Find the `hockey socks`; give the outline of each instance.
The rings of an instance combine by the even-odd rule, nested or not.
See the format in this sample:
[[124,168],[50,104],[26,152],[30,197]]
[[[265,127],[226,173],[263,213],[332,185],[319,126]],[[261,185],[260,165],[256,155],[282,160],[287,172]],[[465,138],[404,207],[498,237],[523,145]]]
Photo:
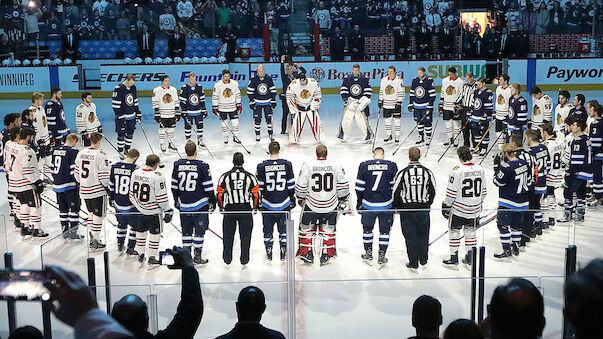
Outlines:
[[[385,126],[386,136],[388,137],[392,135],[392,119],[391,117],[383,119],[385,120]],[[421,127],[419,132],[420,134],[422,133],[422,129]]]
[[95,215],[93,213],[89,213],[88,220],[88,225],[90,233],[93,239],[98,240],[100,240],[100,237],[102,228],[103,218]]
[[447,140],[452,140],[450,139],[454,138],[453,129],[453,120],[445,120],[446,132],[446,134]]

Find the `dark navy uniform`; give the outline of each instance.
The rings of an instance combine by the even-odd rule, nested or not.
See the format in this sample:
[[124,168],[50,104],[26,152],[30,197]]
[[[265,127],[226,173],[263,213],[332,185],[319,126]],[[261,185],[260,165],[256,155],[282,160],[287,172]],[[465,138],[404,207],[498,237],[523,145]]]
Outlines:
[[487,150],[489,143],[489,132],[488,128],[492,120],[493,108],[493,93],[490,89],[486,88],[484,89],[475,89],[473,97],[473,109],[471,115],[471,130],[473,143],[473,147],[477,146],[481,138],[480,150]]
[[410,100],[408,106],[409,111],[414,112],[414,120],[418,125],[417,129],[421,137],[424,131],[429,141],[431,139],[432,131],[432,119],[433,107],[436,97],[436,92],[433,79],[427,77],[422,80],[417,77],[412,80],[410,92]]
[[509,107],[507,119],[507,128],[509,137],[513,134],[523,135],[523,133],[527,128],[528,107],[527,102],[523,97],[516,98],[511,96],[509,100]]
[[257,74],[250,79],[247,90],[247,94],[250,102],[250,107],[253,112],[255,133],[259,138],[262,115],[262,111],[266,120],[269,138],[272,138],[273,132],[273,112],[276,105],[276,88],[271,77],[266,74],[261,79]]
[[[591,159],[591,142],[586,134],[574,137],[570,145],[570,161],[566,172],[564,190],[564,206],[566,218],[576,212],[579,220],[583,219],[585,214],[586,192],[586,187],[587,181],[593,179]],[[575,193],[577,200],[575,205],[573,198]]]
[[573,107],[569,110],[568,117],[574,117],[583,121],[586,122],[588,117],[588,114],[584,105],[579,108]]
[[281,259],[283,259],[286,252],[286,225],[287,215],[282,211],[288,211],[295,207],[295,180],[291,162],[283,159],[272,159],[264,161],[257,165],[256,175],[261,193],[261,204],[264,236],[264,242],[268,256],[271,257],[273,242],[273,233],[274,225],[276,224],[279,236]]
[[131,146],[134,132],[136,125],[136,120],[141,120],[142,115],[139,109],[136,86],[134,85],[128,88],[124,84],[120,84],[114,87],[112,98],[112,107],[115,114],[116,128],[116,132],[118,136],[117,146],[119,152],[127,153]]
[[[349,74],[344,79],[340,88],[340,95],[345,104],[349,104],[348,99],[350,98],[360,100],[363,96],[370,100],[372,93],[372,88],[370,85],[368,78],[361,74],[357,77],[354,77],[353,74]],[[351,129],[351,119],[350,122],[350,126],[344,126],[341,123],[339,127],[338,138],[344,140],[344,129],[348,130]],[[360,126],[363,124],[359,124],[359,127],[366,127],[366,138],[368,139],[372,138],[372,131],[368,123],[368,118],[364,123],[365,126]],[[368,105],[362,110],[367,118],[370,114],[370,110]]]
[[390,231],[393,223],[393,218],[394,214],[391,210],[393,201],[392,194],[392,189],[395,177],[398,170],[396,163],[388,160],[378,159],[374,159],[363,162],[359,165],[355,188],[357,197],[357,210],[362,210],[361,215],[361,220],[363,227],[363,238],[365,251],[372,253],[373,234],[373,230],[376,219],[379,218],[379,253],[385,254],[388,247]]
[[544,144],[537,144],[539,145],[529,147],[529,153],[531,154],[536,166],[535,168],[534,187],[533,193],[530,196],[530,210],[533,210],[534,220],[530,236],[534,236],[534,233],[538,234],[542,234],[543,221],[543,217],[541,209],[541,201],[543,197],[547,192],[546,180],[549,170],[548,166],[550,165],[551,161],[548,149]]
[[184,84],[181,88],[181,92],[179,97],[181,110],[184,117],[185,129],[185,136],[188,141],[191,136],[191,131],[193,124],[196,128],[196,132],[198,136],[199,142],[202,142],[204,122],[203,121],[207,116],[207,110],[205,104],[205,94],[202,86],[198,84],[192,86],[189,84]]
[[45,105],[46,116],[49,130],[51,136],[55,141],[55,145],[59,146],[64,143],[64,139],[69,132],[66,124],[63,103],[60,101],[55,101],[49,100]]
[[63,232],[78,226],[79,220],[80,202],[78,185],[74,177],[75,164],[75,160],[78,154],[78,150],[69,146],[59,146],[53,150],[52,157],[51,170],[53,177],[53,190],[56,194],[59,208],[59,218]]
[[591,124],[589,128],[589,136],[591,143],[592,164],[593,178],[593,192],[596,199],[603,199],[603,120],[599,119],[595,119]]
[[126,235],[128,232],[128,225],[130,225],[130,231],[127,249],[134,249],[135,243],[136,233],[135,229],[137,220],[137,210],[132,204],[129,198],[129,190],[132,173],[137,169],[137,165],[124,162],[119,162],[112,165],[110,175],[109,194],[116,212],[116,218],[118,223],[117,234],[118,245],[124,245]]

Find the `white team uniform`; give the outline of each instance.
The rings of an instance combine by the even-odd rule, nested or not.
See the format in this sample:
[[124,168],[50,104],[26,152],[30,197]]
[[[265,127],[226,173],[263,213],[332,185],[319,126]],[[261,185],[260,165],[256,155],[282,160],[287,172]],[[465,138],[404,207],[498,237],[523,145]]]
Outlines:
[[83,135],[90,135],[93,133],[98,132],[101,125],[96,112],[96,105],[91,102],[89,106],[83,103],[78,105],[76,109],[76,126],[78,134]]
[[[405,98],[405,88],[403,80],[400,77],[396,76],[392,79],[387,76],[381,79],[379,94],[379,101],[383,102],[386,136],[389,137],[392,135],[392,117],[390,114],[386,114],[385,110],[395,110],[396,105],[400,105],[400,110]],[[393,123],[395,131],[395,136],[396,140],[399,140],[401,125],[401,112],[393,117]]]
[[308,77],[306,85],[302,85],[299,79],[293,80],[288,87],[286,93],[287,103],[290,113],[293,117],[293,121],[291,130],[289,137],[289,142],[299,142],[300,137],[307,118],[316,141],[320,142],[323,132],[319,113],[318,112],[322,99],[322,95],[320,87],[315,79]]
[[[461,99],[460,96],[462,92],[462,88],[464,84],[464,80],[459,77],[453,80],[448,76],[442,80],[440,99],[443,110],[454,112],[456,106],[458,106]],[[445,118],[447,140],[451,140],[461,132],[461,123],[460,119],[453,119],[450,116],[449,120]]]
[[[363,134],[362,136],[363,140],[367,141],[371,139],[372,134],[365,111],[365,108],[370,104],[371,100],[370,96],[372,92],[370,87],[365,88],[364,91],[360,85],[356,84],[351,85],[349,89],[345,86],[347,81],[344,78],[344,83],[342,86],[340,91],[349,91],[349,95],[345,104],[341,122],[341,129],[343,133],[340,139],[345,140],[352,134],[350,133],[354,120],[355,120]],[[359,98],[355,98],[352,96],[357,96],[362,93],[364,94]],[[353,77],[353,75],[348,75],[349,77]]]
[[35,182],[40,181],[40,175],[37,157],[33,149],[27,145],[23,145],[13,142],[9,146],[8,142],[5,151],[6,170],[9,178],[9,191],[14,193],[20,207],[18,217],[25,228],[31,226],[35,229],[39,229],[41,222],[41,204],[39,195],[35,190]]
[[[16,161],[16,158],[18,143],[14,141],[8,140],[4,146],[3,152],[4,160],[4,167],[6,175],[7,182],[10,183],[10,174],[9,167],[12,161]],[[14,213],[15,217],[19,218],[19,208],[20,204],[18,199],[15,196],[10,185],[9,183],[8,187],[8,198],[10,205],[11,211]],[[14,155],[14,160],[12,159]]]
[[177,148],[172,143],[175,137],[174,130],[176,124],[175,120],[163,120],[166,119],[174,119],[180,116],[179,109],[179,98],[177,89],[172,86],[167,87],[159,86],[153,89],[152,106],[155,111],[159,113],[160,118],[162,119],[158,127],[158,132],[161,150],[166,151],[166,133],[168,138],[168,143],[171,144],[172,148]]
[[228,143],[228,132],[229,132],[226,120],[230,117],[230,120],[234,137],[238,136],[239,128],[239,123],[238,114],[236,113],[241,106],[241,95],[239,85],[237,81],[230,79],[227,83],[222,79],[214,84],[212,96],[212,105],[213,109],[218,111],[221,121],[222,132],[224,137],[224,142]]
[[555,116],[554,131],[559,132],[566,133],[566,128],[564,123],[570,111],[574,106],[570,104],[560,105],[562,104],[558,104],[555,108]]
[[40,160],[38,164],[41,176],[43,171],[48,175],[50,175],[51,156],[49,155],[50,149],[49,147],[50,143],[50,136],[48,127],[48,123],[45,110],[43,106],[35,107],[37,106],[30,106],[29,109],[33,111],[33,124],[36,134],[34,137],[33,143],[38,147],[38,152],[40,156]]
[[572,139],[570,138],[563,138],[563,133],[557,133],[557,138],[553,138],[543,141],[543,143],[547,148],[549,153],[550,161],[547,167],[548,171],[546,180],[547,192],[543,204],[543,217],[545,221],[556,217],[555,213],[556,205],[555,191],[562,188],[564,183],[565,165],[563,162],[563,158],[566,146],[565,139]]
[[532,97],[532,123],[531,128],[537,130],[538,130],[545,120],[552,123],[553,113],[553,101],[549,96],[545,94],[539,99]]
[[80,195],[85,201],[88,212],[88,226],[93,239],[99,241],[107,206],[107,193],[110,183],[110,164],[106,153],[100,149],[90,147],[79,152],[76,158],[75,164],[74,177],[80,186]]
[[509,109],[509,102],[511,95],[511,89],[510,85],[504,88],[500,85],[496,87],[495,97],[496,95],[495,108],[495,117],[498,121],[496,122],[497,144],[500,150],[505,142],[505,138],[501,135],[507,133],[507,128],[504,124],[507,118]]

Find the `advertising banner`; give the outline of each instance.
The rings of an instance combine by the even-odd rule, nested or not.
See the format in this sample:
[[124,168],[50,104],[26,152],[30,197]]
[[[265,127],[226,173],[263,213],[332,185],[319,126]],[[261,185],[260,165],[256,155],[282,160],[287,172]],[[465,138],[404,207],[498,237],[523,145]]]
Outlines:
[[79,90],[79,83],[78,76],[79,64],[72,66],[66,66],[14,67],[0,67],[0,93],[22,93],[31,92],[35,90],[49,92],[52,87],[59,87],[66,92]]
[[[60,87],[63,92],[74,92],[80,90],[80,83],[79,78],[81,65],[77,65],[73,66],[60,66],[56,67],[58,72],[58,87]],[[51,71],[51,83],[53,82],[54,78]]]
[[536,61],[535,80],[537,85],[567,85],[586,84],[598,86],[603,85],[603,59],[597,58],[585,58],[583,59],[539,59]]

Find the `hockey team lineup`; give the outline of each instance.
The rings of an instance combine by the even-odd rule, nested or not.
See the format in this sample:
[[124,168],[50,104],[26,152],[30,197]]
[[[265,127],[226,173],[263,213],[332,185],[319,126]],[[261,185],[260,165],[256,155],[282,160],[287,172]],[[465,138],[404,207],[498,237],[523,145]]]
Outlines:
[[[572,99],[567,91],[559,91],[558,104],[537,88],[531,89],[532,105],[522,96],[519,85],[511,83],[509,77],[501,74],[495,93],[487,87],[488,79],[457,76],[457,70],[451,67],[438,96],[434,83],[420,67],[407,92],[393,65],[381,81],[377,95],[356,64],[340,86],[342,112],[336,135],[332,129],[325,133],[320,114],[323,97],[319,84],[298,67],[288,67],[289,85],[281,98],[262,65],[246,87],[256,143],[243,138],[239,115],[244,114],[240,86],[226,69],[212,90],[211,107],[193,72],[178,91],[166,76],[154,90],[151,100],[157,135],[143,122],[133,75],[114,89],[111,101],[116,126],[100,122],[91,92],[84,92],[75,113],[75,132],[67,127],[60,89],[54,89],[48,102],[38,91],[32,95],[32,106],[22,113],[4,115],[6,128],[2,133],[2,157],[7,176],[11,216],[24,241],[48,237],[42,205],[58,210],[62,236],[73,241],[87,241],[91,251],[102,251],[108,246],[150,268],[159,267],[162,231],[170,224],[181,233],[181,244],[192,251],[195,264],[202,266],[209,264],[202,251],[207,230],[223,242],[222,259],[228,266],[231,262],[236,229],[240,235],[242,266],[258,253],[250,253],[251,229],[258,227],[256,213],[262,216],[264,258],[285,260],[286,245],[295,244],[299,262],[329,264],[337,257],[337,236],[340,221],[357,214],[362,223],[362,253],[355,253],[358,260],[381,268],[387,265],[390,230],[400,224],[406,247],[406,267],[414,272],[427,263],[429,244],[429,209],[441,211],[449,229],[431,242],[447,236],[450,255],[441,262],[448,267],[471,264],[469,250],[478,244],[477,230],[491,223],[497,225],[501,249],[493,257],[505,261],[520,258],[527,244],[557,224],[585,221],[588,194],[591,206],[601,206],[603,199],[601,105],[578,94]],[[204,121],[209,118],[208,109],[219,119],[222,143],[206,143]],[[352,157],[364,157],[356,168],[341,165],[338,149],[363,149]],[[444,136],[437,162],[423,163],[437,134]],[[299,217],[298,235],[286,235],[287,211],[294,210]],[[286,147],[308,152],[302,159],[280,157]],[[261,147],[264,159],[258,164],[246,160]],[[116,240],[101,236],[109,223],[115,228]],[[209,221],[210,213],[223,214],[223,226]],[[277,106],[288,112],[280,123],[274,121]],[[182,119],[186,144],[174,130]],[[413,125],[403,125],[402,116],[412,116]],[[378,112],[369,112],[370,101],[377,101]],[[563,207],[558,207],[555,195],[564,197]],[[368,115],[377,115],[373,131]],[[361,134],[353,135],[354,120]],[[494,206],[484,207],[487,196]],[[446,169],[437,164],[447,158]],[[398,152],[396,160],[387,160]]]

